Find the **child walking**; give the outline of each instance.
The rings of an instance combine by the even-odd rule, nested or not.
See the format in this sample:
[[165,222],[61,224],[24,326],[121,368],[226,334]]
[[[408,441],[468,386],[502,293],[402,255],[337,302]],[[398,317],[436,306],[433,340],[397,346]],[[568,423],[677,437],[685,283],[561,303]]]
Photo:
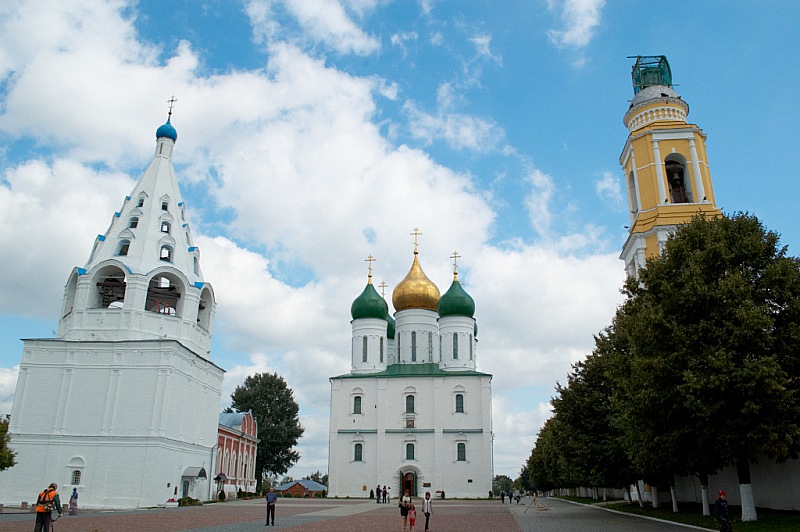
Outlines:
[[417,515],[417,513],[414,504],[412,503],[409,510],[408,515],[409,522],[410,526],[410,532],[415,532],[415,523]]

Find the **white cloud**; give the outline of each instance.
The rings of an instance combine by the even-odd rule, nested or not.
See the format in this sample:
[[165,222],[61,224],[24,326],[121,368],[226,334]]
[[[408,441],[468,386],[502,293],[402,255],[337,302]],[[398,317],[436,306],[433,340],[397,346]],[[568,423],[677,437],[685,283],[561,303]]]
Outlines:
[[533,169],[529,173],[526,179],[530,186],[530,190],[524,199],[524,204],[527,209],[532,228],[542,237],[549,237],[552,219],[551,209],[550,208],[555,187],[551,177],[537,169]]
[[607,171],[602,173],[601,177],[595,180],[595,192],[600,199],[615,210],[622,210],[624,199],[623,198],[620,180],[612,173]]
[[281,23],[275,17],[276,5],[284,8],[294,17],[312,41],[323,43],[331,49],[342,54],[368,55],[380,50],[380,42],[378,38],[368,35],[358,27],[348,13],[348,9],[357,16],[374,8],[376,2],[369,0],[342,2],[335,0],[252,0],[245,6],[252,23],[258,41],[272,43]]
[[[505,138],[505,132],[494,122],[464,114],[454,113],[443,113],[435,115],[428,114],[421,110],[413,102],[406,102],[403,109],[408,113],[410,133],[414,138],[422,140],[426,146],[439,139],[443,139],[451,147],[458,150],[472,151],[478,153],[498,152],[502,149]],[[439,99],[445,108],[451,106],[449,99],[452,95],[448,92],[449,86],[444,84],[439,92]]]
[[548,30],[548,38],[556,47],[579,48],[586,47],[591,41],[600,22],[602,10],[605,4],[605,0],[547,0],[548,6],[551,12],[555,11],[563,24],[563,29]]

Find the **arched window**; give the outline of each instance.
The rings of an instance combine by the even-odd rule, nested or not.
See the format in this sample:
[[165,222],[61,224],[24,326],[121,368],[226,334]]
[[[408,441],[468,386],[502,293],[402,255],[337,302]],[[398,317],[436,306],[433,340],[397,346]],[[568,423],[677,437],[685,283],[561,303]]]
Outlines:
[[464,413],[464,398],[463,394],[456,394],[455,397],[455,412],[460,413]]
[[360,443],[356,443],[354,446],[354,461],[355,461],[359,462],[363,460],[363,445]]
[[169,234],[170,232],[171,226],[169,222],[167,221],[162,221],[160,231],[163,233]]
[[429,331],[428,336],[428,361],[432,363],[433,342],[433,333]]
[[79,470],[73,470],[72,473],[71,480],[71,484],[74,485],[80,485],[81,479],[81,471]]
[[412,331],[411,336],[411,361],[414,362],[417,360],[417,340],[416,331]]
[[466,461],[466,444],[464,443],[458,443],[457,446],[457,461]]
[[355,396],[353,399],[353,414],[362,414],[362,397],[360,396]]
[[197,257],[193,257],[193,270],[195,275],[199,275],[199,261]]
[[453,359],[456,360],[458,359],[459,352],[459,338],[458,334],[453,333]]
[[406,446],[406,460],[414,460],[415,458],[415,447],[413,443],[407,443]]
[[131,217],[129,221],[129,228],[134,228],[138,227],[139,218],[137,217]]
[[673,204],[678,203],[689,203],[693,202],[691,184],[688,178],[688,173],[686,170],[686,160],[681,154],[673,153],[665,157],[664,164],[669,187],[670,199]]
[[410,414],[415,412],[415,399],[414,395],[407,395],[405,400],[406,406],[405,413],[406,413]]
[[379,354],[380,358],[379,359],[380,363],[384,363],[384,339],[382,336],[380,339],[380,350]]
[[167,200],[163,200],[165,201],[162,201],[161,208],[164,211],[168,211],[169,203]]
[[116,255],[121,256],[126,256],[128,253],[130,245],[130,240],[121,240],[118,245],[118,249]]
[[368,352],[367,354],[368,346],[368,340],[366,336],[362,337],[362,362],[367,362],[368,360]]
[[138,198],[137,207],[143,207],[144,203],[144,198],[142,197]]
[[167,262],[172,262],[172,256],[173,250],[171,246],[167,245],[163,245],[160,250],[160,255],[159,260]]

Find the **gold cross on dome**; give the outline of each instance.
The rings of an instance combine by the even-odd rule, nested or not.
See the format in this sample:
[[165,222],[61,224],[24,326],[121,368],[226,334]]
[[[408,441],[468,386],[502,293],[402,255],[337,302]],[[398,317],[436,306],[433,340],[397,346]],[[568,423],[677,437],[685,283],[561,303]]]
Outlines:
[[381,294],[384,299],[385,299],[385,290],[388,285],[384,282],[383,280],[379,286],[381,290]]
[[418,236],[422,235],[422,234],[416,226],[410,234],[410,235],[414,236],[414,251],[417,252],[418,250]]
[[455,272],[457,272],[457,259],[462,257],[456,252],[458,251],[454,251],[452,255],[449,257],[453,259],[454,271]]
[[367,259],[364,260],[369,263],[368,264],[368,273],[370,280],[372,276],[372,262],[376,262],[376,259],[370,254]]
[[174,95],[166,102],[169,104],[169,115],[171,116],[174,107],[177,100]]

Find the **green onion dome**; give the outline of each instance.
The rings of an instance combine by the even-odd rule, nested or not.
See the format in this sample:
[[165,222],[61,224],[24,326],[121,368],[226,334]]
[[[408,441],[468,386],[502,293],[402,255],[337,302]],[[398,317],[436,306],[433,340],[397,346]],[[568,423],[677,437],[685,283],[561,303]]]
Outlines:
[[394,339],[395,331],[395,321],[393,317],[387,312],[385,318],[388,324],[387,329],[387,335],[388,339]]
[[369,318],[385,319],[388,314],[388,306],[386,302],[378,293],[374,288],[370,275],[368,283],[363,291],[353,302],[351,306],[351,313],[352,319]]
[[454,272],[454,279],[450,287],[439,301],[437,310],[440,317],[451,316],[461,316],[474,317],[475,309],[474,299],[465,292],[460,283],[456,272]]

